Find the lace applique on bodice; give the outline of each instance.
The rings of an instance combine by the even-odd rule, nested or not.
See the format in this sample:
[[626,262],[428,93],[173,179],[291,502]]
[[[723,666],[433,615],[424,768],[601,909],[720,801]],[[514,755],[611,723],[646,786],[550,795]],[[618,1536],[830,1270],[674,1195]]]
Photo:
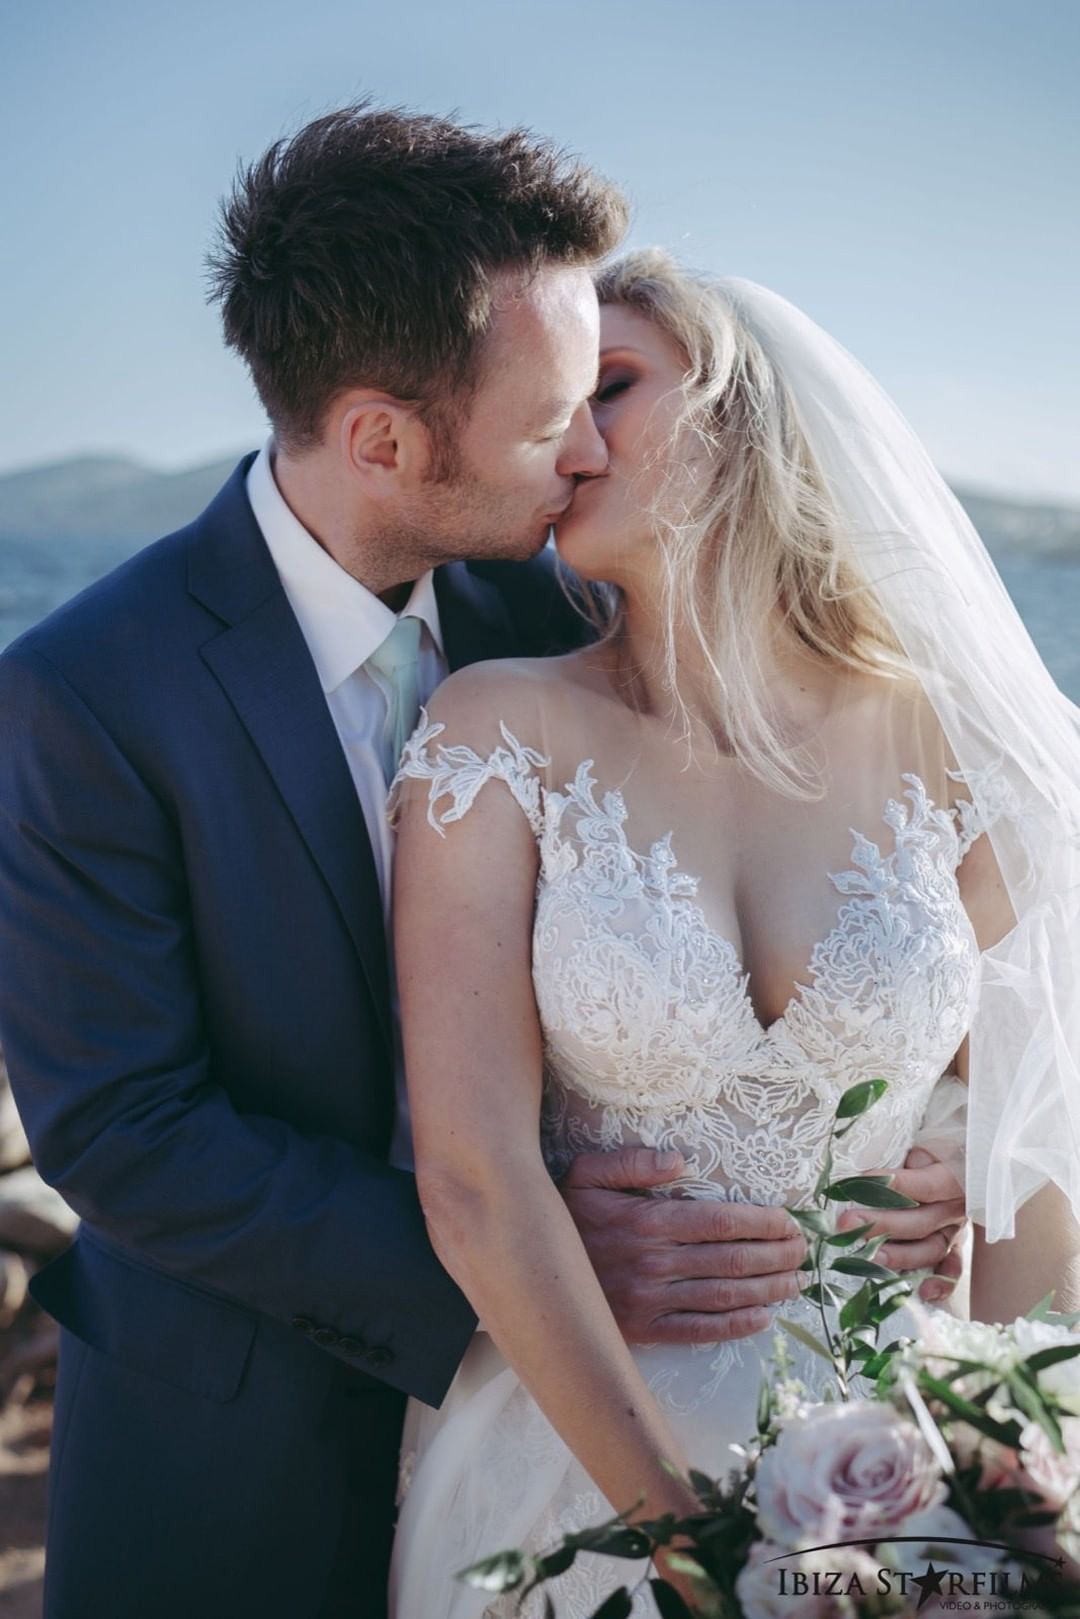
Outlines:
[[545,788],[537,772],[551,762],[500,725],[504,743],[485,759],[468,747],[434,743],[445,727],[424,714],[403,755],[399,776],[429,780],[428,821],[437,831],[464,815],[487,780],[500,779],[513,794],[537,837],[540,855],[533,937],[533,980],[545,1045],[543,1148],[551,1172],[560,1175],[579,1152],[638,1143],[681,1151],[691,1168],[674,1192],[773,1203],[804,1197],[811,1190],[838,1098],[856,1080],[878,1074],[890,1081],[886,1097],[837,1144],[837,1173],[902,1161],[933,1088],[968,1031],[978,990],[979,951],[955,881],[955,867],[983,828],[967,805],[962,814],[935,805],[918,775],[904,774],[903,800],[888,799],[882,817],[895,842],[891,853],[854,831],[850,869],[828,875],[844,901],[780,1017],[766,1029],[756,1015],[737,950],[711,923],[698,901],[698,878],[679,869],[671,831],[639,853],[626,841],[626,802],[618,790],[600,791],[587,759],[562,791]]

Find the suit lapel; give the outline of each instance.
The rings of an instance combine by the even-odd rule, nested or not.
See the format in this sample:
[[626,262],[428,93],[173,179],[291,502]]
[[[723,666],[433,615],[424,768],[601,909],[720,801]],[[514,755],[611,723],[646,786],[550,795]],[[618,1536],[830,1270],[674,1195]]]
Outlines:
[[472,662],[515,655],[519,649],[519,640],[499,590],[492,582],[470,571],[464,562],[455,562],[436,569],[434,582],[444,649],[451,672]]
[[381,895],[367,828],[352,778],[309,652],[247,501],[245,485],[248,457],[194,528],[189,555],[189,590],[228,624],[201,648],[202,657],[217,678],[255,746],[340,911],[360,959],[388,1049],[392,1050],[389,977]]
[[[312,659],[247,499],[246,476],[254,456],[247,457],[190,532],[188,578],[189,591],[223,622],[224,628],[201,647],[201,655],[221,685],[258,752],[339,909],[360,959],[388,1048],[392,1050],[390,987],[381,895],[366,822]],[[434,579],[444,649],[451,671],[475,661],[516,655],[521,643],[497,585],[460,561],[436,569]]]

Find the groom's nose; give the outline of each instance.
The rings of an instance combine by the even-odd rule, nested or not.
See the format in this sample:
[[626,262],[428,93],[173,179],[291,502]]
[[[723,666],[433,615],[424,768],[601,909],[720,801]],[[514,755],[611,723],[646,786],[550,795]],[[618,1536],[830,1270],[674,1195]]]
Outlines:
[[587,401],[583,401],[574,416],[569,429],[564,437],[556,469],[562,476],[599,476],[607,472],[609,457],[607,447],[597,428],[592,412]]

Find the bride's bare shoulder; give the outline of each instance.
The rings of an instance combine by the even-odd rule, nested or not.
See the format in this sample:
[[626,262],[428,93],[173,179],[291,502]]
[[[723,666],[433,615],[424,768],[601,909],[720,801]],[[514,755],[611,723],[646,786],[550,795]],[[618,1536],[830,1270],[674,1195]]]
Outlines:
[[879,725],[886,716],[891,716],[893,724],[902,723],[929,736],[940,727],[934,708],[923,686],[913,673],[904,671],[884,675],[875,671],[845,672],[843,679],[846,685],[844,700],[848,710],[862,714]]
[[492,659],[470,664],[452,673],[439,685],[426,706],[430,720],[440,722],[492,724],[550,720],[551,710],[578,704],[591,685],[590,666],[580,651],[559,656]]

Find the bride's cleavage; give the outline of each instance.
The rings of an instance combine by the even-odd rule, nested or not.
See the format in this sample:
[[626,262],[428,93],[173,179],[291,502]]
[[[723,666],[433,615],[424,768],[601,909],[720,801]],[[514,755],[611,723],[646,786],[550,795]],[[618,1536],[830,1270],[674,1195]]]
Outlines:
[[[843,899],[831,882],[830,873],[846,868],[851,858],[851,836],[846,826],[833,861],[824,852],[811,863],[825,890],[814,891],[783,886],[783,903],[757,889],[740,883],[738,874],[745,861],[739,848],[730,846],[725,856],[687,849],[689,827],[684,819],[682,836],[670,805],[651,805],[646,824],[671,829],[669,847],[674,861],[667,873],[665,888],[680,877],[693,884],[693,891],[668,895],[671,905],[697,912],[706,935],[719,946],[742,987],[742,996],[764,1039],[784,1024],[814,981],[813,960],[832,940],[842,924],[841,909]],[[653,852],[665,838],[644,832],[640,804],[620,828],[626,849],[638,867],[646,866],[645,851]],[[712,816],[734,815],[734,806],[722,801],[712,809]],[[634,803],[634,777],[623,788],[624,802]],[[797,931],[783,928],[793,918],[798,918]],[[758,856],[766,871],[776,868]],[[712,882],[706,883],[702,874],[712,871]],[[785,835],[779,828],[774,835],[778,842]]]

